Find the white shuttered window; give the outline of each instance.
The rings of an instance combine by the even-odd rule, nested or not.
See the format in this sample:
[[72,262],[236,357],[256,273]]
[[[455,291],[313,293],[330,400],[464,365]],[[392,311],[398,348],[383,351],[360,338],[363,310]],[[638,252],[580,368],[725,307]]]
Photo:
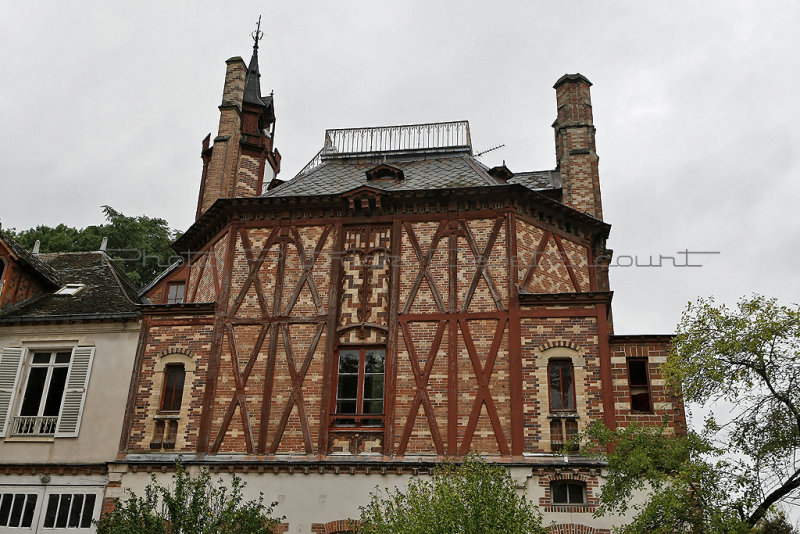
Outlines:
[[5,437],[13,405],[15,389],[22,362],[23,348],[4,348],[0,354],[0,437]]
[[64,437],[74,437],[78,435],[94,355],[95,347],[75,347],[70,351],[59,350],[55,351],[27,350],[20,348],[4,348],[0,354],[0,436],[29,437],[47,436]]

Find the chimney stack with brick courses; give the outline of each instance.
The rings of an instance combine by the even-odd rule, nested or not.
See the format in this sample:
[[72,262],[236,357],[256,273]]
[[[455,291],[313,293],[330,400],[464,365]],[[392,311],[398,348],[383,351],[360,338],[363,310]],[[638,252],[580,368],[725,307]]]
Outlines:
[[204,140],[203,152],[202,156],[204,165],[197,214],[197,218],[211,206],[217,199],[231,196],[238,162],[238,152],[241,128],[241,113],[247,67],[242,57],[233,57],[226,61],[227,65],[222,102],[220,106],[220,120],[217,137],[213,141],[213,147],[209,149],[207,140]]
[[590,91],[591,82],[581,74],[568,74],[561,77],[554,86],[556,90],[558,115],[554,123],[557,164],[561,174],[563,185],[563,203],[602,220],[602,210],[598,168]]
[[198,218],[220,198],[251,197],[260,195],[264,185],[274,179],[280,170],[280,154],[274,147],[274,133],[275,119],[272,95],[260,96],[260,75],[258,67],[258,48],[256,40],[249,68],[241,57],[228,59],[221,106],[218,134],[210,147],[210,137],[203,139],[202,150],[203,169],[196,218]]

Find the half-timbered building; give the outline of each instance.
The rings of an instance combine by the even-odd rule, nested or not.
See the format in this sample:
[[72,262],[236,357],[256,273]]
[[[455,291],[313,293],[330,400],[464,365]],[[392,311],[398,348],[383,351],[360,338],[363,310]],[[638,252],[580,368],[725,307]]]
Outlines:
[[147,288],[140,338],[117,465],[113,466],[111,499],[124,487],[140,491],[154,471],[163,477],[178,454],[189,465],[244,477],[250,491],[277,498],[289,532],[342,533],[375,486],[403,486],[410,476],[425,475],[443,459],[460,459],[472,450],[508,466],[520,490],[538,504],[556,532],[606,532],[614,520],[594,518],[603,464],[566,447],[569,438],[597,419],[612,427],[635,421],[657,424],[667,415],[676,431],[684,427],[683,407],[666,393],[659,371],[669,344],[668,336],[617,336],[613,334],[606,242],[611,227],[603,220],[589,80],[580,74],[565,75],[556,82],[555,169],[515,172],[505,165],[489,169],[474,156],[468,122],[326,130],[321,151],[292,180],[279,181],[280,155],[274,145],[274,97],[261,95],[256,45],[249,66],[240,57],[228,59],[218,136],[203,140],[203,166],[196,222],[174,245],[188,259]]

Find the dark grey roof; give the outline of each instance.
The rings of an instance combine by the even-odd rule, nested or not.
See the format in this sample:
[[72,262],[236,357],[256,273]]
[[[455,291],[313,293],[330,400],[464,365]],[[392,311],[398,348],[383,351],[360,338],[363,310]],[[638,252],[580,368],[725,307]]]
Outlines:
[[260,82],[260,75],[258,61],[258,43],[256,40],[245,81],[245,85],[243,97],[243,102],[259,105],[265,105],[266,103],[261,99]]
[[[405,177],[401,180],[380,180],[368,181],[365,173],[385,161],[372,161],[368,162],[343,159],[324,159],[319,166],[266,192],[263,196],[268,197],[325,195],[342,194],[364,185],[388,191],[446,189],[504,185],[505,182],[488,174],[486,168],[471,156],[463,154],[445,155],[423,159],[404,158],[390,158],[385,162],[402,170]],[[535,190],[555,188],[552,170],[539,173],[522,173],[519,181],[509,180],[509,183],[518,183]]]
[[44,262],[40,261],[40,258],[28,251],[18,243],[0,231],[0,238],[8,247],[15,256],[17,260],[31,268],[47,281],[54,285],[59,285],[60,281],[58,273]]
[[33,297],[0,312],[0,323],[34,321],[79,320],[125,318],[134,318],[139,316],[137,291],[124,274],[104,252],[100,251],[86,252],[41,254],[37,257],[51,269],[58,273],[62,284],[84,284],[85,287],[73,295],[55,295],[56,289]]
[[519,184],[533,190],[539,191],[549,189],[560,189],[562,186],[560,171],[556,170],[550,171],[536,171],[516,173],[508,180],[508,183]]

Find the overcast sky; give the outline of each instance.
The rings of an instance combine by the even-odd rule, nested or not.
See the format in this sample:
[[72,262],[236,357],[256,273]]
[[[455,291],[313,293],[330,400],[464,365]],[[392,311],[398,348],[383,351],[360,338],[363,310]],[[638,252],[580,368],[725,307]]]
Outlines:
[[261,47],[262,89],[276,91],[276,144],[283,156],[281,179],[291,178],[322,146],[324,129],[469,119],[475,151],[503,143],[507,146],[482,158],[490,166],[504,160],[512,171],[552,169],[555,165],[552,125],[556,113],[553,83],[564,73],[580,72],[591,80],[605,219],[614,226],[608,243],[622,263],[665,255],[686,263],[678,251],[715,251],[718,255],[689,255],[689,262],[703,267],[613,268],[612,279],[616,333],[664,333],[672,331],[686,302],[704,294],[732,303],[741,295],[759,292],[793,303],[800,301],[800,157],[800,1],[517,1],[372,1],[356,2],[16,2],[5,5],[0,23],[0,148],[0,220],[5,227],[65,224],[81,227],[102,222],[101,206],[107,204],[128,215],[159,216],[183,231],[193,222],[201,169],[200,148],[204,135],[216,132],[226,58],[251,55],[250,33],[260,13],[266,34]]

